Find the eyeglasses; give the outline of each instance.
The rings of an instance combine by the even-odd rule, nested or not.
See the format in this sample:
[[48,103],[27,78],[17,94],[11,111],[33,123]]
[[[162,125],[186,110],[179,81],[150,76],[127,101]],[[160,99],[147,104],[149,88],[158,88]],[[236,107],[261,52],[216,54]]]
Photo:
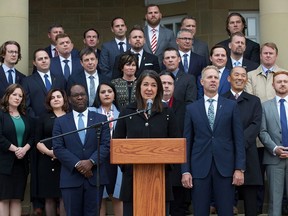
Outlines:
[[185,37],[181,38],[177,38],[179,39],[187,41],[192,41],[194,39],[192,38],[188,38]]
[[17,51],[7,50],[7,54],[8,53],[12,55],[13,54],[18,55],[20,53]]

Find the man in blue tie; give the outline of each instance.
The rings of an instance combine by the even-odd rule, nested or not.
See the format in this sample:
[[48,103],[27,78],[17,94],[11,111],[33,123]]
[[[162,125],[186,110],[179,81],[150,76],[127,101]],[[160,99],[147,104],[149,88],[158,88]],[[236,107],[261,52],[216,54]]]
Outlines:
[[[100,145],[98,145],[99,141],[95,132],[95,128],[93,128],[54,139],[53,140],[53,148],[55,155],[61,164],[60,186],[67,216],[92,216],[99,215],[99,209],[96,208],[100,206],[103,193],[103,185],[108,183],[108,176],[106,168],[108,161],[110,149],[110,130],[107,123],[100,128],[101,132]],[[84,87],[80,85],[73,85],[68,92],[69,100],[72,107],[72,112],[55,119],[55,122],[53,130],[53,136],[55,136],[72,131],[93,125],[107,120],[106,116],[94,112],[90,112],[87,108],[87,103],[88,97]],[[100,178],[99,187],[96,187],[97,179],[96,170],[100,168]],[[100,164],[95,165],[99,158]],[[98,151],[100,151],[100,159],[98,156]]]
[[268,215],[281,215],[281,210],[284,186],[286,180],[286,195],[288,192],[287,181],[288,177],[287,170],[288,166],[287,162],[288,154],[288,131],[287,127],[288,99],[288,72],[283,71],[273,73],[273,81],[272,85],[275,90],[276,96],[272,99],[267,101],[262,104],[263,111],[262,116],[262,121],[260,135],[260,139],[265,148],[263,162],[266,166],[266,170],[269,187],[269,206]]

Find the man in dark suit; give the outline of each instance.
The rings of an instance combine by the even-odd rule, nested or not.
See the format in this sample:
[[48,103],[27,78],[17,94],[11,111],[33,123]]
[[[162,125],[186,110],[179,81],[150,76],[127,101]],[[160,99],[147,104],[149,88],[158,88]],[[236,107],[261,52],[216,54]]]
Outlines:
[[209,53],[208,44],[205,42],[195,37],[197,29],[197,25],[196,18],[192,16],[185,16],[181,21],[181,29],[187,29],[191,31],[193,35],[192,49],[192,53],[193,52],[204,57],[207,65],[210,63],[209,58]]
[[228,79],[231,84],[231,89],[222,96],[224,97],[236,101],[239,108],[240,112],[241,119],[244,131],[244,135],[246,156],[246,169],[244,175],[244,184],[237,188],[239,195],[243,195],[245,214],[247,216],[253,216],[257,215],[257,192],[258,186],[263,184],[262,176],[261,172],[256,143],[256,139],[260,131],[261,122],[262,116],[262,109],[260,99],[256,96],[249,94],[244,91],[245,86],[247,82],[248,78],[246,70],[242,67],[237,66],[232,69]]
[[[159,65],[157,56],[154,55],[149,53],[142,49],[145,43],[144,31],[143,30],[140,26],[135,26],[130,30],[129,35],[129,44],[131,45],[131,49],[124,53],[125,54],[131,53],[136,55],[138,60],[138,69],[134,75],[138,78],[142,71],[147,70],[153,70],[157,72],[158,74],[160,71],[160,67]],[[120,57],[124,54],[119,54],[115,59],[114,67],[113,70],[112,79],[114,79],[119,78],[123,76],[122,71],[118,70],[119,63]]]
[[1,45],[0,50],[0,60],[1,64],[0,69],[0,98],[2,98],[6,89],[10,84],[19,83],[20,83],[25,76],[24,74],[23,74],[19,71],[15,69],[15,66],[21,58],[21,49],[19,44],[15,41],[7,41]]
[[207,65],[204,57],[192,52],[192,45],[193,35],[191,31],[186,29],[182,29],[177,33],[177,37],[176,41],[180,55],[181,59],[180,63],[179,68],[186,73],[192,74],[193,75],[194,75],[196,79],[201,73],[202,69]]
[[98,85],[104,81],[108,80],[109,79],[104,76],[103,76],[97,68],[98,60],[95,52],[93,48],[89,47],[85,47],[87,48],[82,49],[80,53],[81,63],[83,67],[82,71],[76,74],[71,75],[68,80],[67,87],[68,91],[73,85],[78,84],[84,87],[87,95],[88,95],[87,106],[92,106],[95,100],[96,96],[96,92]]
[[247,72],[249,72],[256,69],[259,65],[259,64],[252,61],[244,57],[244,53],[246,48],[246,40],[245,35],[241,32],[236,32],[231,35],[230,40],[231,40],[229,44],[230,54],[230,56],[227,61],[226,67],[230,69],[230,71],[233,67],[237,66],[241,66],[245,68]]
[[37,68],[37,72],[33,73],[32,75],[28,76],[22,80],[21,84],[25,90],[26,96],[26,101],[27,111],[30,116],[34,118],[37,118],[44,113],[48,111],[45,106],[45,101],[48,91],[52,88],[59,88],[65,90],[66,88],[66,82],[63,76],[59,76],[55,75],[49,70],[50,66],[50,59],[47,52],[43,49],[37,49],[33,55],[33,65]]
[[98,60],[100,57],[101,51],[97,46],[99,43],[100,36],[98,31],[97,30],[93,28],[88,28],[90,29],[85,30],[83,34],[83,42],[85,46],[86,47],[90,47],[94,49],[96,54]]
[[182,183],[185,188],[192,188],[192,200],[194,208],[194,215],[197,216],[209,215],[211,191],[214,195],[218,213],[220,216],[233,216],[234,185],[238,186],[244,184],[245,157],[244,136],[240,118],[240,114],[236,102],[229,100],[218,95],[219,78],[218,69],[214,66],[208,66],[202,71],[201,78],[201,83],[204,89],[204,98],[186,106],[186,112],[184,128],[184,136],[187,141],[187,162],[181,166],[182,170]]
[[[53,140],[53,149],[56,157],[61,163],[60,186],[67,216],[92,216],[99,215],[99,208],[102,197],[104,184],[108,184],[108,177],[105,164],[108,163],[110,144],[110,130],[107,123],[100,128],[101,132],[100,145],[94,128],[54,139]],[[53,136],[61,135],[61,134],[88,127],[107,120],[106,116],[92,112],[87,110],[87,95],[83,86],[79,85],[73,85],[69,91],[69,101],[72,107],[72,112],[55,119],[55,122],[53,130]],[[96,187],[98,181],[96,173],[97,169],[100,169],[100,178],[99,187]],[[100,160],[100,164],[96,166],[98,159]],[[98,156],[98,151],[100,151],[100,159]],[[101,149],[97,149],[99,145]]]
[[120,17],[116,17],[112,20],[111,25],[111,29],[112,33],[114,33],[115,37],[114,39],[108,42],[103,43],[102,45],[100,57],[99,61],[99,65],[100,69],[104,75],[110,79],[112,78],[112,72],[115,61],[115,57],[122,53],[123,53],[129,49],[130,47],[126,38],[127,27],[126,26],[124,19]]
[[187,74],[180,69],[179,70],[179,66],[181,59],[178,50],[172,47],[170,48],[166,48],[163,54],[163,64],[167,68],[163,71],[170,72],[174,75],[175,79],[174,84],[174,95],[173,93],[174,98],[181,102],[190,103],[196,100],[197,96],[197,90],[196,81],[194,76],[190,74]]
[[[226,30],[230,38],[230,35],[236,32],[242,32],[245,36],[245,30],[247,26],[245,19],[240,13],[234,12],[229,14],[226,20]],[[260,45],[257,43],[247,38],[246,39],[246,49],[244,53],[244,57],[247,59],[257,63],[260,64]],[[230,39],[227,39],[218,43],[222,45],[229,51],[229,45]]]
[[146,42],[144,46],[144,50],[149,53],[156,55],[158,57],[159,65],[163,64],[162,63],[163,57],[163,53],[166,48],[171,47],[177,48],[177,46],[175,42],[175,36],[173,32],[169,29],[165,27],[160,25],[160,22],[162,18],[162,14],[161,14],[159,6],[154,4],[149,4],[146,9],[146,13],[145,17],[147,24],[144,28]]
[[69,77],[72,74],[78,73],[82,68],[79,57],[73,57],[71,53],[71,52],[73,48],[73,44],[71,39],[69,35],[68,35],[64,33],[62,34],[58,34],[56,37],[56,48],[58,52],[59,55],[51,59],[51,64],[50,69],[52,73],[58,76],[63,76],[67,81]]

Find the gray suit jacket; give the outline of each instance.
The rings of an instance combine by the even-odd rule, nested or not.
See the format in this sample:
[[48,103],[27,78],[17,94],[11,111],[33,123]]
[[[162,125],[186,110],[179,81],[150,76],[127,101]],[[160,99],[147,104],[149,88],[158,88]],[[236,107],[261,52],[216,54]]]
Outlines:
[[209,52],[208,45],[207,43],[196,38],[194,38],[193,43],[192,51],[197,54],[202,56],[205,57],[206,64],[209,65],[210,63],[209,56]]
[[261,128],[259,136],[261,141],[263,144],[265,148],[264,156],[263,160],[263,164],[277,164],[279,163],[281,159],[273,154],[273,149],[277,146],[281,146],[282,144],[281,127],[279,115],[277,108],[276,96],[274,98],[263,103],[262,104],[262,119]]

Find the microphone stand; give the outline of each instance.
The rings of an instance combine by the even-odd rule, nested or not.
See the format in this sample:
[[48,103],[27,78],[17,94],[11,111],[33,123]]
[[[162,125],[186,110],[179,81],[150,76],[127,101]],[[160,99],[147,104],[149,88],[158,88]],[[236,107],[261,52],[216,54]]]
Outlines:
[[102,122],[97,123],[89,126],[88,127],[72,131],[55,136],[54,136],[40,140],[42,143],[53,139],[69,135],[74,133],[78,133],[80,131],[87,130],[93,128],[97,129],[96,130],[98,143],[97,148],[97,160],[96,167],[97,165],[96,176],[96,186],[98,193],[99,202],[97,202],[97,216],[100,216],[100,201],[102,198],[99,193],[100,189],[100,149],[101,133],[101,129],[103,125],[108,124],[111,122],[117,121],[123,119],[142,113],[146,113],[151,109],[145,109],[141,110],[136,110],[136,112],[126,115],[120,117],[115,119],[109,120]]

